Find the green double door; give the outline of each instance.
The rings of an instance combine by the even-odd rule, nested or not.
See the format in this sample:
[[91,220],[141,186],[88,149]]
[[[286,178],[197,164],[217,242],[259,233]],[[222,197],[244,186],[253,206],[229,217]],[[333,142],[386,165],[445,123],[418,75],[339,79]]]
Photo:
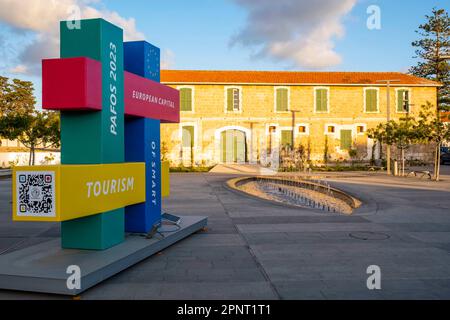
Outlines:
[[340,149],[343,150],[350,150],[352,147],[352,130],[341,130],[340,133]]
[[221,151],[221,163],[243,163],[247,161],[246,150],[247,152],[246,137],[245,132],[238,130],[232,129],[234,130],[227,130],[222,132],[221,135],[220,149]]

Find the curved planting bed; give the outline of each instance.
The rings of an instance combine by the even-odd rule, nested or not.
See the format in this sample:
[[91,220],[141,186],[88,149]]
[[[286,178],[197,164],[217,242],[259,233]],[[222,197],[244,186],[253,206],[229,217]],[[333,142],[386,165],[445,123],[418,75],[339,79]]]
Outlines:
[[233,190],[261,199],[281,204],[297,207],[318,209],[328,212],[333,212],[345,214],[350,214],[362,204],[359,200],[340,190],[330,187],[327,183],[315,182],[307,180],[289,179],[278,177],[243,177],[232,179],[226,182],[227,187]]

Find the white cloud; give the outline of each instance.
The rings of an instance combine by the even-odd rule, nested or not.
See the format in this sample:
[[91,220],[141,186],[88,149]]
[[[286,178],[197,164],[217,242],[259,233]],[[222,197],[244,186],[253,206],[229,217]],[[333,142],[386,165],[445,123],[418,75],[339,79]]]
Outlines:
[[175,65],[175,56],[174,52],[169,49],[165,49],[162,53],[161,60],[161,69],[173,69]]
[[18,65],[14,67],[10,69],[9,68],[9,72],[13,74],[24,74],[28,73],[28,68],[24,65]]
[[[103,18],[119,26],[124,29],[124,41],[139,40],[145,40],[144,34],[137,30],[135,19],[122,17],[117,12],[104,9],[97,9],[91,5],[102,1],[95,0],[0,0],[0,22],[2,22],[16,31],[25,31],[27,35],[30,33],[35,36],[32,42],[24,46],[23,50],[18,56],[16,65],[24,67],[18,69],[25,73],[39,75],[40,71],[41,59],[46,58],[59,57],[59,21],[64,20],[73,20],[74,14],[79,13],[81,19],[96,18]],[[17,70],[15,66],[12,70]],[[19,34],[18,41],[20,41]]]
[[357,0],[270,0],[232,0],[249,12],[245,27],[230,40],[232,45],[239,44],[256,50],[252,57],[262,57],[285,61],[297,67],[312,69],[322,69],[340,64],[342,59],[335,49],[335,40],[344,36],[345,32],[342,21],[345,16],[352,10]]

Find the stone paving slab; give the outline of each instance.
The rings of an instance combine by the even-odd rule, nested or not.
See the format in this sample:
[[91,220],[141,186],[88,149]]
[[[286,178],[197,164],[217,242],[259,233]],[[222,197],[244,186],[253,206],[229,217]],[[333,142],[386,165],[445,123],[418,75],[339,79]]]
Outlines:
[[424,242],[431,243],[449,243],[450,245],[450,231],[448,232],[414,232],[408,233],[408,235],[414,238]]
[[304,216],[286,216],[275,216],[253,217],[249,217],[233,218],[233,223],[238,225],[245,224],[275,224],[310,223],[357,223],[370,222],[363,217],[359,216],[330,215]]
[[[361,244],[361,240],[356,239],[351,236],[352,232],[344,231],[332,231],[328,232],[278,232],[256,233],[247,233],[244,236],[249,245],[274,244],[281,244],[285,245],[302,243],[304,245],[327,245],[339,243],[346,246],[351,245],[356,243]],[[382,247],[391,246],[393,245],[399,247],[425,247],[427,245],[419,240],[409,236],[407,233],[403,233],[393,234],[389,231],[389,238],[381,241],[374,241],[368,240],[367,242],[372,244],[373,247],[377,246]]]
[[[332,174],[331,184],[366,202],[351,216],[342,216],[305,209],[293,209],[270,204],[238,195],[224,188],[223,183],[234,176],[210,174],[172,174],[171,179],[172,196],[164,200],[164,209],[170,213],[191,215],[204,214],[209,216],[207,230],[173,246],[135,265],[82,294],[80,299],[450,299],[450,244],[447,240],[450,232],[450,176],[443,176],[443,181],[438,183],[413,179],[390,178],[382,174],[355,176],[350,174]],[[15,224],[10,221],[9,182],[3,179],[0,183],[0,243],[5,249],[15,244],[10,237],[16,233],[17,241],[36,241],[42,238],[56,238],[60,232],[56,224],[41,226]],[[382,274],[382,290],[368,290],[366,268],[373,264],[380,266]],[[0,299],[38,299],[59,297],[0,290]],[[350,234],[357,231],[387,234],[389,239],[371,241],[352,238]]]
[[[167,234],[161,239],[147,239],[135,236],[130,236],[122,243],[109,249],[102,251],[76,250],[61,249],[60,240],[54,239],[20,249],[0,256],[0,289],[29,291],[70,295],[76,295],[84,291],[121,271],[179,241],[206,226],[207,219],[203,217],[182,217],[178,231]],[[81,271],[81,288],[69,289],[66,285],[67,277],[66,270],[69,265],[78,265]]]
[[381,232],[390,230],[385,226],[369,223],[312,223],[308,224],[302,223],[282,223],[278,224],[241,224],[236,227],[243,233],[253,233],[278,232],[315,232],[338,231],[360,231]]

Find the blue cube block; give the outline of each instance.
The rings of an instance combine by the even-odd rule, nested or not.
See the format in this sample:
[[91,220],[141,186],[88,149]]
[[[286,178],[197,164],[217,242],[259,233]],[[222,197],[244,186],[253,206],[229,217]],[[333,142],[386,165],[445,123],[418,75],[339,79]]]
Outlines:
[[145,41],[134,41],[130,42],[124,42],[124,67],[126,71],[127,71],[154,81],[156,82],[160,82],[160,49]]
[[160,120],[141,118],[126,118],[125,123],[125,162],[145,162],[146,166],[146,203],[127,206],[125,210],[125,231],[132,233],[146,233],[151,229],[153,225],[160,222],[161,218],[161,172],[160,149]]

